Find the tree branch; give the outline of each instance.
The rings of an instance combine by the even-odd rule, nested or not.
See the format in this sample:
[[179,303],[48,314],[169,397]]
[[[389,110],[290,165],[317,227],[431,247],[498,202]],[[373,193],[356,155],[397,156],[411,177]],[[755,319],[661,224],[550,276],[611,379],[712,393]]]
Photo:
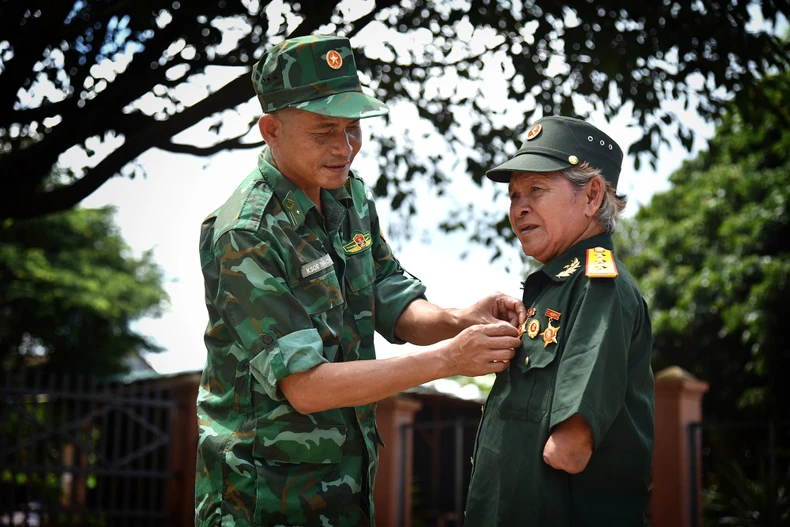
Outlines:
[[253,143],[244,143],[240,141],[242,136],[222,141],[209,147],[199,147],[192,145],[171,142],[164,145],[158,146],[163,150],[174,153],[181,153],[204,157],[217,153],[224,150],[243,149],[252,149],[261,147],[266,143],[262,141]]
[[[60,187],[47,192],[38,192],[10,193],[0,207],[0,218],[15,218],[20,219],[40,216],[67,209],[75,205],[94,191],[127,164],[154,145],[165,143],[178,133],[192,126],[207,116],[238,105],[249,100],[254,94],[248,75],[243,74],[198,103],[164,121],[158,121],[136,114],[116,123],[114,130],[126,136],[125,143],[100,162],[96,167],[89,169],[83,177],[67,187]],[[144,122],[151,123],[146,126],[140,124]]]
[[375,16],[384,9],[398,4],[398,0],[389,0],[385,1],[377,1],[373,10],[369,13],[360,18],[349,22],[354,26],[349,32],[347,36],[350,38],[357,34],[362,29],[375,19]]
[[[13,47],[14,57],[5,66],[0,84],[0,113],[7,111],[13,111],[13,106],[17,99],[16,93],[23,85],[23,81],[32,74],[35,63],[43,58],[43,51],[52,44],[47,37],[60,34],[60,30],[66,17],[71,10],[73,3],[65,1],[49,3],[46,8],[42,8],[42,16],[38,19],[31,17],[25,19],[25,26],[19,25],[22,13],[18,14],[16,31],[11,33],[18,39],[8,39]],[[36,38],[25,38],[25,34],[34,34]],[[8,25],[15,23],[12,18]],[[16,13],[11,13],[7,16],[12,16]]]

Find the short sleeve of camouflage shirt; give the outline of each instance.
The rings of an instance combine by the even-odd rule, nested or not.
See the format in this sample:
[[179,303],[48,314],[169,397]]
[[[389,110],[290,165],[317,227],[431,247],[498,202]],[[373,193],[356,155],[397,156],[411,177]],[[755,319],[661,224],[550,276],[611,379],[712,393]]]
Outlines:
[[373,199],[368,199],[368,205],[371,215],[373,230],[373,248],[375,272],[376,276],[374,292],[376,327],[377,332],[391,343],[400,344],[406,342],[395,336],[395,329],[398,318],[410,303],[417,298],[425,299],[425,286],[418,280],[406,275],[400,263],[393,255],[390,247],[381,234],[377,213]]
[[215,288],[207,291],[237,343],[250,352],[250,372],[261,384],[268,396],[275,400],[283,400],[284,396],[278,392],[277,383],[292,373],[304,372],[328,360],[323,356],[323,343],[302,303],[293,295],[286,282],[283,264],[277,252],[254,232],[243,230],[230,230],[221,236],[215,245],[215,260],[218,264]]

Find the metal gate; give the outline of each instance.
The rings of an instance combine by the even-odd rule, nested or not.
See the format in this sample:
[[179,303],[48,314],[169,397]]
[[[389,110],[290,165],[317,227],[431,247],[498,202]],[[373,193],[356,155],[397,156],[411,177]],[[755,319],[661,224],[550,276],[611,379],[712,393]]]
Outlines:
[[[405,446],[409,430],[414,430],[414,445],[413,488],[407,490],[401,484],[398,508],[402,512],[406,502],[404,491],[412,492],[412,522],[417,525],[454,526],[463,526],[464,510],[471,473],[471,460],[474,449],[474,443],[479,421],[461,417],[457,419],[406,424],[400,424],[401,444]],[[402,455],[399,470],[401,483],[405,479],[406,463],[410,461]],[[403,519],[399,519],[398,526],[404,525]]]
[[167,507],[168,480],[172,477],[169,458],[172,415],[175,405],[168,387],[162,383],[139,383],[107,382],[94,378],[5,373],[0,381],[0,526],[57,526],[150,527],[171,525]]

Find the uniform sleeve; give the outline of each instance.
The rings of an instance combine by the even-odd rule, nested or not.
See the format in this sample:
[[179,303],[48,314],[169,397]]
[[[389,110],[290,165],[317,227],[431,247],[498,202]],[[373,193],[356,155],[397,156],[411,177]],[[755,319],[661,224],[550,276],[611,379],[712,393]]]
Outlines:
[[233,230],[222,235],[214,245],[214,258],[208,266],[213,267],[213,273],[204,268],[208,301],[212,302],[238,347],[248,353],[251,373],[273,400],[283,400],[284,396],[277,390],[277,383],[292,373],[303,372],[327,361],[323,354],[323,343],[306,310],[289,289],[283,262],[276,249],[252,232]]
[[590,425],[593,433],[594,445],[596,449],[624,404],[628,375],[627,369],[629,345],[634,321],[633,316],[622,302],[614,280],[592,278],[574,309],[572,325],[564,329],[568,332],[558,370],[550,421],[551,429],[576,413],[580,413]]
[[401,344],[405,342],[395,336],[395,326],[398,319],[407,306],[414,300],[418,298],[425,298],[425,286],[416,278],[405,275],[404,270],[392,253],[390,246],[382,236],[378,216],[372,199],[367,201],[371,216],[371,224],[373,245],[372,247],[376,277],[374,290],[376,330],[387,340],[392,343]]

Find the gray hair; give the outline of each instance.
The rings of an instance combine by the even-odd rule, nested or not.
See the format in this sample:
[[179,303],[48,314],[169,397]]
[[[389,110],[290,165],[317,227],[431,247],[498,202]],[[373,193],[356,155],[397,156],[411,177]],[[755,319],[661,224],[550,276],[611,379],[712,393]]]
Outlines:
[[627,198],[625,195],[617,194],[616,189],[609,181],[604,178],[599,169],[589,167],[586,162],[580,165],[563,170],[561,174],[573,185],[575,193],[585,187],[596,177],[601,176],[605,184],[605,192],[600,207],[595,216],[596,222],[604,228],[607,234],[612,234],[615,230],[617,221],[625,207],[627,203]]

